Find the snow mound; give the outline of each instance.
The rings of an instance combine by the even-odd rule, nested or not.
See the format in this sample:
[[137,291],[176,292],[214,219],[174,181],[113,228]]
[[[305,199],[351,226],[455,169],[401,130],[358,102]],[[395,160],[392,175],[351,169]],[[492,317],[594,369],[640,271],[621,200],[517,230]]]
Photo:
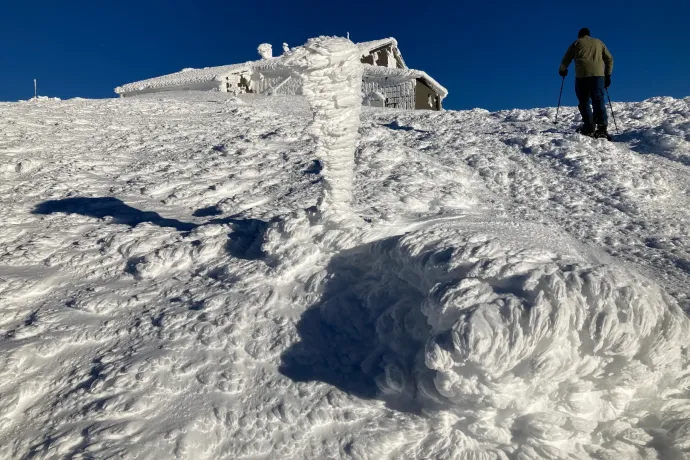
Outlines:
[[[690,97],[678,100],[668,97],[657,97],[642,102],[630,104],[622,110],[627,109],[625,124],[625,132],[618,139],[630,142],[630,148],[638,153],[659,155],[686,165],[690,165]],[[620,104],[616,104],[616,111],[621,110]]]
[[620,267],[596,263],[580,255],[582,248],[536,225],[500,226],[488,224],[483,228],[441,224],[400,237],[389,238],[336,255],[325,272],[311,280],[311,293],[323,292],[320,300],[304,315],[298,327],[303,340],[283,356],[282,372],[295,380],[323,380],[359,397],[380,398],[402,411],[422,410],[445,426],[422,442],[409,444],[401,458],[439,458],[442,454],[464,459],[524,458],[528,459],[605,458],[625,452],[626,458],[649,458],[678,451],[690,442],[690,397],[686,339],[690,323],[678,304],[653,282]]
[[0,172],[11,173],[17,173],[19,174],[28,172],[34,169],[38,166],[38,162],[34,160],[28,158],[26,159],[20,159],[11,163],[0,162]]

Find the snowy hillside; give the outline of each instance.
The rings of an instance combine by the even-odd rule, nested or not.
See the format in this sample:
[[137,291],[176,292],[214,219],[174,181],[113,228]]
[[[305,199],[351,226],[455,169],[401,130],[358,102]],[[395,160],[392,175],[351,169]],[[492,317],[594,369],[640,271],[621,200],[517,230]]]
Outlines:
[[322,192],[315,141],[306,128],[312,116],[304,100],[291,97],[235,97],[201,91],[112,100],[42,100],[0,105],[0,458],[379,459],[690,459],[690,323],[684,311],[690,308],[690,100],[663,98],[614,106],[622,132],[615,144],[574,135],[576,109],[566,109],[563,124],[553,125],[554,109],[518,111],[411,112],[364,108],[354,177],[354,216],[337,226],[315,220],[313,208]]

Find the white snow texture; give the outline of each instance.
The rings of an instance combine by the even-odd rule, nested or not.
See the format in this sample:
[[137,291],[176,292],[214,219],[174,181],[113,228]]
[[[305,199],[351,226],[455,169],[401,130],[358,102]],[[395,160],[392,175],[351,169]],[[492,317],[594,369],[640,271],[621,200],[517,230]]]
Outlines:
[[285,57],[304,85],[306,98],[181,92],[108,100],[41,100],[0,104],[0,428],[0,458],[387,459],[530,460],[551,459],[690,459],[690,322],[686,314],[690,284],[690,210],[685,192],[690,186],[690,99],[661,98],[614,106],[623,131],[616,144],[572,134],[579,116],[574,108],[562,109],[564,128],[551,124],[556,109],[444,112],[361,109],[359,50],[347,40],[321,37]]

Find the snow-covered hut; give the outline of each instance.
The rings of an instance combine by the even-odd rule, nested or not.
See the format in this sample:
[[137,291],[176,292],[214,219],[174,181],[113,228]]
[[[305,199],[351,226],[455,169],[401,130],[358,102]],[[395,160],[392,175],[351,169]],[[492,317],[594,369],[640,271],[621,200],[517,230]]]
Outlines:
[[[239,94],[245,93],[301,95],[301,82],[291,76],[284,66],[280,66],[280,60],[291,52],[287,45],[283,44],[284,56],[272,57],[270,44],[263,44],[258,48],[263,59],[239,64],[211,67],[200,69],[187,69],[171,74],[131,83],[115,88],[115,92],[123,97],[156,92],[186,90],[217,91]],[[394,38],[388,38],[356,44],[361,52],[361,58],[364,68],[362,87],[364,97],[363,101],[365,105],[404,109],[442,110],[442,101],[448,94],[447,90],[425,72],[408,68]]]

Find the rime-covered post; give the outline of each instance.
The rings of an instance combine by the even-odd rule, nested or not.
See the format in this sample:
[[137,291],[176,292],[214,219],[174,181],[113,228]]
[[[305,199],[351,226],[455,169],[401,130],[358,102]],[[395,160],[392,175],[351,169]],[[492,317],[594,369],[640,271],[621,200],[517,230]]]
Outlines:
[[311,39],[301,48],[290,56],[290,65],[303,81],[303,95],[307,98],[313,112],[313,120],[309,130],[316,143],[316,155],[322,164],[322,173],[324,185],[324,193],[319,202],[318,206],[322,219],[340,221],[352,214],[350,208],[352,194],[354,171],[354,158],[360,118],[362,96],[361,91],[363,68],[358,47],[348,39],[337,37],[320,37]]

